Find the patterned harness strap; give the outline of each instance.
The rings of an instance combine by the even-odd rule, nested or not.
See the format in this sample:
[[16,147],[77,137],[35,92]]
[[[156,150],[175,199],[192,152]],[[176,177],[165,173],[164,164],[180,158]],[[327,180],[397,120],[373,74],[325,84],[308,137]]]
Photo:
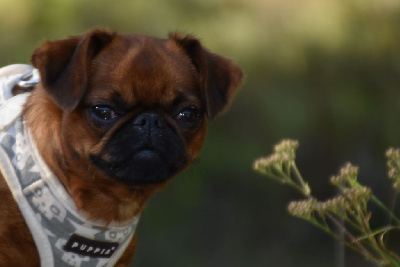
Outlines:
[[[13,97],[12,90],[24,78],[24,74],[33,70],[30,66],[14,65],[0,70],[0,169],[25,219],[37,246],[42,266],[48,267],[53,266],[75,266],[90,267],[113,266],[119,258],[132,239],[139,217],[134,218],[129,224],[121,226],[112,226],[106,227],[98,223],[89,221],[81,214],[76,209],[74,202],[59,181],[49,169],[39,154],[21,115],[24,104],[30,93],[24,93]],[[15,73],[17,69],[19,73]]]
[[[4,67],[0,69],[0,86],[1,84],[0,93],[0,131],[4,130],[11,126],[21,114],[23,105],[26,101],[29,94],[28,92],[23,93],[13,97],[13,88],[21,82],[21,78],[24,74],[31,73],[35,72],[36,85],[39,80],[38,72],[33,67],[29,65],[19,64],[15,64]],[[30,80],[32,76],[31,75],[22,85],[26,87],[27,83],[25,82]],[[33,87],[31,83],[29,88]]]

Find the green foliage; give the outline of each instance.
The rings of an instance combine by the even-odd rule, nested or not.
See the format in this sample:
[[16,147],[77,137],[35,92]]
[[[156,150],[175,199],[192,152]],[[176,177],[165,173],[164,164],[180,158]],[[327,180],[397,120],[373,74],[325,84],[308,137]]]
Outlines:
[[[400,229],[400,219],[374,195],[371,189],[359,183],[357,179],[358,173],[358,168],[348,163],[341,169],[338,175],[331,177],[330,181],[339,191],[338,195],[325,201],[320,201],[312,195],[309,185],[303,179],[295,163],[295,153],[299,142],[291,140],[285,140],[275,146],[273,154],[268,157],[255,160],[254,169],[274,180],[290,186],[299,191],[306,198],[302,200],[289,202],[288,210],[291,215],[307,221],[316,226],[335,238],[343,241],[345,245],[361,254],[367,259],[373,262],[378,266],[400,266],[400,255],[388,249],[385,243],[385,239],[391,231]],[[389,176],[393,181],[393,186],[399,193],[400,171],[400,150],[391,148],[386,153],[388,161]],[[372,229],[370,225],[372,214],[367,205],[371,202],[378,206],[391,216],[393,223]]]

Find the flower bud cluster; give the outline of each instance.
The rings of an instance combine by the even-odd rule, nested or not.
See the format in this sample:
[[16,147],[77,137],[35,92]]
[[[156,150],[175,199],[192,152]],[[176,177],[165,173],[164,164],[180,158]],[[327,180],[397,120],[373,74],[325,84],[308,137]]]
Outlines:
[[253,167],[254,169],[262,172],[268,169],[273,168],[281,168],[282,163],[285,161],[285,158],[280,155],[277,154],[273,154],[269,156],[264,158],[260,158],[255,161],[253,165]]
[[279,144],[275,145],[273,153],[267,157],[257,159],[254,163],[253,166],[254,169],[260,172],[268,175],[284,183],[288,182],[290,175],[290,164],[294,163],[295,157],[295,153],[298,146],[298,141],[292,140],[287,139],[280,142]]
[[372,191],[370,188],[363,186],[359,186],[357,187],[347,188],[343,189],[342,193],[348,202],[355,205],[359,205],[361,203],[367,203],[370,199],[372,195]]
[[288,208],[288,212],[293,216],[301,218],[307,220],[311,220],[312,214],[316,208],[317,202],[317,200],[313,198],[309,198],[309,199],[298,201],[293,201],[289,203]]
[[273,168],[281,167],[283,163],[289,163],[295,160],[295,153],[298,146],[298,141],[294,140],[286,139],[287,140],[282,140],[279,144],[275,145],[274,149],[274,153],[267,157],[261,158],[256,160],[253,165],[254,169],[259,170],[267,169],[272,167]]
[[322,218],[326,212],[330,212],[344,218],[346,213],[354,213],[358,206],[362,206],[367,203],[370,199],[372,195],[371,189],[364,187],[355,187],[353,188],[348,188],[344,189],[340,195],[325,201],[317,201],[316,199],[312,198],[307,199],[299,201],[293,201],[289,203],[288,208],[288,212],[293,216],[301,218],[307,220],[312,220],[314,212],[318,213]]
[[279,143],[274,146],[274,151],[278,153],[280,152],[289,151],[294,151],[298,148],[299,144],[297,140],[288,139],[284,139]]
[[393,180],[393,187],[398,191],[400,191],[400,149],[397,149],[391,148],[386,151],[387,162],[388,168],[388,177]]
[[340,188],[351,187],[356,186],[354,185],[358,184],[357,180],[358,172],[358,167],[354,166],[350,163],[347,163],[344,167],[340,169],[339,174],[339,175],[331,177],[330,182],[334,185]]

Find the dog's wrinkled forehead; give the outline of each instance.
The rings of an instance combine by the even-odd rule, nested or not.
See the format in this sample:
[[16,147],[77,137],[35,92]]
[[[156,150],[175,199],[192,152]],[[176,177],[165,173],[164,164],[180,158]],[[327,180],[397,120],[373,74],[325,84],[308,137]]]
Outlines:
[[200,94],[198,87],[198,78],[194,67],[189,60],[179,49],[174,42],[166,40],[161,40],[150,37],[142,36],[124,36],[115,41],[101,53],[97,57],[93,62],[92,73],[91,86],[96,88],[96,95],[109,99],[112,93],[114,97],[117,95],[130,105],[134,105],[138,104],[151,106],[152,104],[170,105],[175,101],[177,97],[183,94],[190,98],[195,98],[196,94]]

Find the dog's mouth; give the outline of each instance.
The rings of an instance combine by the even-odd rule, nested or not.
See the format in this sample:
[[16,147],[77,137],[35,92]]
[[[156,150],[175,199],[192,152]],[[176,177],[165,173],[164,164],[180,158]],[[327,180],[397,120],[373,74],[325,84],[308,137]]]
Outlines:
[[91,155],[90,157],[91,163],[111,178],[128,185],[148,185],[162,183],[175,175],[186,166],[187,160],[181,158],[179,159],[174,159],[163,156],[163,153],[151,147],[144,147],[137,150],[125,158],[119,158],[108,155],[108,157]]

